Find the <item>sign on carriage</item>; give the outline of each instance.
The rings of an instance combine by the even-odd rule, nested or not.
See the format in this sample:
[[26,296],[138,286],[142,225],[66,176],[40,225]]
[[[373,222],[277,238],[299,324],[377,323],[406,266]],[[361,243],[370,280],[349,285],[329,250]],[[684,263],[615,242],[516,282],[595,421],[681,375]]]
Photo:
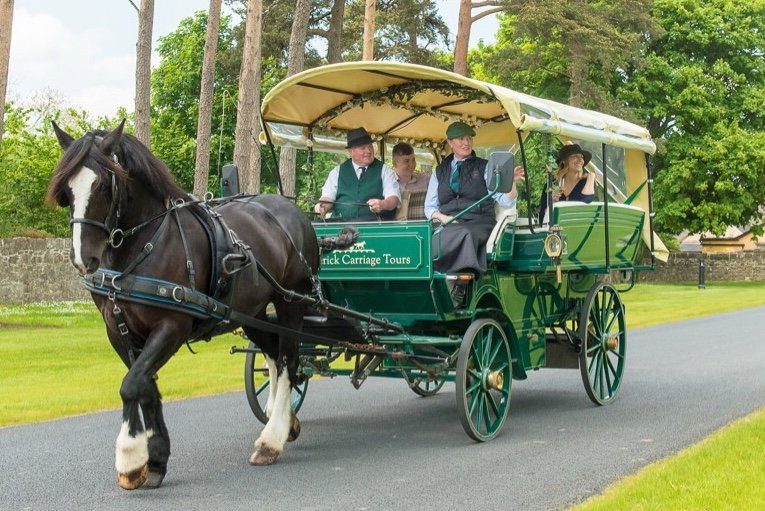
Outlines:
[[[348,280],[376,278],[385,279],[418,279],[431,277],[429,230],[430,226],[424,222],[417,224],[402,225],[370,224],[355,224],[359,231],[358,241],[346,250],[335,250],[323,254],[321,258],[320,275],[334,279]],[[338,233],[343,224],[329,224],[322,226],[315,226],[318,236],[332,236]]]

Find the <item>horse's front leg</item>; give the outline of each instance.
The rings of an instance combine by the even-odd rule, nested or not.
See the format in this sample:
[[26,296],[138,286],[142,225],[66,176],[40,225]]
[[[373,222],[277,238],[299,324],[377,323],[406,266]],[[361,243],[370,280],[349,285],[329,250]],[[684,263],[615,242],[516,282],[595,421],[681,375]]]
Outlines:
[[[118,473],[118,485],[125,489],[135,489],[146,482],[151,469],[157,473],[152,474],[153,487],[158,486],[164,476],[169,455],[169,439],[161,413],[159,393],[153,376],[178,348],[178,332],[166,324],[162,324],[151,332],[143,349],[124,378],[120,390],[123,403],[123,423],[116,442],[115,457],[115,467]],[[139,405],[150,413],[145,417],[147,425],[145,431],[139,415]]]
[[141,401],[141,407],[145,423],[146,431],[153,431],[152,436],[147,435],[148,443],[148,475],[143,487],[157,488],[161,485],[167,470],[167,464],[170,454],[170,443],[169,434],[164,420],[160,393],[154,378],[152,378],[153,389],[149,401],[145,403]]
[[[269,420],[261,434],[255,443],[255,450],[250,458],[250,463],[256,465],[268,465],[274,463],[283,450],[284,445],[287,441],[296,439],[300,431],[300,424],[292,409],[292,389],[297,383],[297,373],[299,362],[298,341],[292,337],[279,336],[278,356],[276,360],[276,378],[271,380],[271,385],[275,392]],[[297,330],[302,326],[303,307],[288,303],[276,303],[277,316],[281,325]]]

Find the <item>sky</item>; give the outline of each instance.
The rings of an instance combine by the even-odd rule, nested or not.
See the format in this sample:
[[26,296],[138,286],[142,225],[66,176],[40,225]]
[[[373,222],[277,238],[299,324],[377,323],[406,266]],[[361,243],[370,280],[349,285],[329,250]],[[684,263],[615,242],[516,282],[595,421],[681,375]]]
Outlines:
[[[52,91],[61,96],[65,105],[84,109],[93,115],[114,115],[121,105],[132,111],[135,88],[135,48],[138,22],[137,13],[128,0],[15,0],[9,68],[7,99],[23,103],[31,101],[37,95]],[[210,0],[155,0],[153,40],[173,31],[181,20],[199,10],[208,10]],[[493,43],[498,26],[497,15],[488,15],[472,26],[470,46],[475,46],[480,39]],[[456,31],[459,0],[435,0],[454,38]],[[159,60],[155,53],[152,62],[155,67]],[[141,0],[133,0],[138,6]]]

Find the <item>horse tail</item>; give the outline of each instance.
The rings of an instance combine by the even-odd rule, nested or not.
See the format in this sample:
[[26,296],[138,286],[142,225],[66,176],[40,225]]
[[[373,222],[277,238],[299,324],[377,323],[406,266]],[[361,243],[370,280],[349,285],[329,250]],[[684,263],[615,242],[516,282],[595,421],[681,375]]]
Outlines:
[[337,236],[331,236],[317,237],[320,253],[322,253],[334,250],[343,250],[352,246],[359,239],[359,233],[357,229],[349,226],[342,229]]

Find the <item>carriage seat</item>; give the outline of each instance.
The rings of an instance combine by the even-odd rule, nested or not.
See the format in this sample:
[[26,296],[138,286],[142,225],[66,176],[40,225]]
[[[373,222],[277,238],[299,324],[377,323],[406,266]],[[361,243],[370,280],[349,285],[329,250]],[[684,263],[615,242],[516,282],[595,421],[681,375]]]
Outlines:
[[405,190],[401,192],[401,205],[396,211],[394,219],[398,221],[413,220],[425,220],[426,218],[424,210],[424,206],[426,194],[426,190]]
[[517,218],[517,210],[515,206],[507,207],[503,207],[494,202],[496,223],[488,239],[486,248],[487,254],[492,253],[496,245],[507,226],[515,223]]

